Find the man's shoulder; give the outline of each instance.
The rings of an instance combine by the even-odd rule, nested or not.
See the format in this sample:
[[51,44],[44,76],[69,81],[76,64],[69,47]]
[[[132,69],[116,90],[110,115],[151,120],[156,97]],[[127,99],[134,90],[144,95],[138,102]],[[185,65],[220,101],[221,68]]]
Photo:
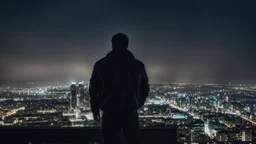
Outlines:
[[102,58],[95,63],[95,66],[99,66],[106,62],[106,57],[104,57]]
[[145,66],[144,65],[144,63],[139,60],[135,58],[134,59],[134,63],[141,67]]

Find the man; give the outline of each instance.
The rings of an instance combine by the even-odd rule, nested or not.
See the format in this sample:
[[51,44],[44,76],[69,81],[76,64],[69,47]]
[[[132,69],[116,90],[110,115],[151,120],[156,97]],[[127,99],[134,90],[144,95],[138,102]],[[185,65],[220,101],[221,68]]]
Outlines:
[[105,57],[100,60],[94,65],[94,69],[90,81],[90,85],[89,90],[90,94],[91,110],[93,114],[95,121],[100,121],[100,109],[103,111],[102,122],[103,135],[105,144],[116,144],[120,143],[120,134],[122,129],[124,133],[126,144],[139,144],[139,123],[137,110],[143,106],[149,93],[149,89],[148,78],[145,68],[144,64],[135,58],[133,54],[127,49],[128,47],[129,41],[126,35],[121,33],[118,33],[112,37],[112,50]]

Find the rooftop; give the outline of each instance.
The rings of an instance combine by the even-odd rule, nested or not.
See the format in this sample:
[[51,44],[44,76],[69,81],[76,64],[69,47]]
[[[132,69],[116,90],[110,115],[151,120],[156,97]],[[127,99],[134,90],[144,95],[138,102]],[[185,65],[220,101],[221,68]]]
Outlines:
[[[40,144],[103,144],[103,138],[101,132],[101,128],[45,128],[13,128],[7,127],[9,128],[0,128],[1,141],[10,144],[35,144],[33,143]],[[168,128],[141,128],[141,144],[170,144],[177,143],[177,138],[176,129]],[[123,142],[123,135],[121,139]]]

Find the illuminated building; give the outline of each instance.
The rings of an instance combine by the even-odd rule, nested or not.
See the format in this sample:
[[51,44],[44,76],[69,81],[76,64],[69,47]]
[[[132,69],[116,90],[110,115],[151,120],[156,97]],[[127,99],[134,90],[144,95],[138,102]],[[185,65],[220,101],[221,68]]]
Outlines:
[[189,123],[191,131],[190,132],[190,138],[191,142],[197,142],[202,140],[202,138],[203,140],[205,135],[204,131],[205,127],[204,126],[204,122],[201,120],[195,119],[197,120],[193,120],[190,124]]
[[201,133],[199,134],[204,134],[204,128],[205,130],[204,123],[202,120],[196,119],[192,121],[190,125],[191,125],[191,129],[195,131],[196,132]]
[[250,129],[243,129],[242,132],[242,141],[252,141],[252,130]]
[[3,126],[4,124],[3,120],[4,119],[0,118],[0,126]]
[[216,136],[216,140],[219,142],[223,142],[228,141],[228,133],[230,132],[226,131],[218,131]]
[[195,130],[191,130],[190,134],[191,132],[191,136],[190,141],[193,142],[197,142],[198,140],[199,134],[195,132],[193,131]]
[[76,119],[80,119],[81,117],[81,112],[79,108],[77,108],[75,113]]
[[74,81],[70,87],[70,111],[68,112],[63,113],[63,116],[68,116],[72,127],[84,127],[85,122],[86,124],[87,119],[84,112],[83,114],[81,111],[82,106],[84,106],[84,102],[85,94],[84,86],[83,82],[79,82],[78,87]]
[[253,120],[254,120],[254,107],[251,103],[250,108],[250,119]]
[[73,82],[70,88],[70,108],[71,110],[76,108],[77,104],[77,89],[76,84],[77,83]]
[[78,89],[77,105],[79,107],[80,107],[84,105],[85,97],[85,93],[84,86],[83,82],[79,82]]

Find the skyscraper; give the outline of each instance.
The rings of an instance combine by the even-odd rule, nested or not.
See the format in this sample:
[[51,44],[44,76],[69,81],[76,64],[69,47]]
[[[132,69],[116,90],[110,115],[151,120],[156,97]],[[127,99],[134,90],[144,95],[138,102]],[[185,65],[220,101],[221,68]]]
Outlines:
[[85,97],[84,83],[83,82],[79,82],[78,89],[78,104],[77,102],[78,107],[83,106],[84,105]]
[[70,98],[70,109],[73,110],[76,108],[77,104],[77,89],[76,84],[77,83],[73,82],[70,88],[70,95],[71,93]]
[[254,107],[252,103],[250,106],[250,119],[253,120],[254,120]]

